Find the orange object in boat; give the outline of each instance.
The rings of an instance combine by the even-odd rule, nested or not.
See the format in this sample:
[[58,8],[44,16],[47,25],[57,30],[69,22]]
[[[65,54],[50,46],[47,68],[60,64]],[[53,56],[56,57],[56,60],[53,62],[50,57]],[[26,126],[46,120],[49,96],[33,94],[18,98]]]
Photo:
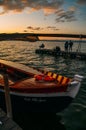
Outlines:
[[37,81],[42,81],[40,80],[45,81],[54,81],[55,79],[53,77],[44,75],[36,75],[35,78]]
[[54,81],[55,79],[53,77],[49,76],[45,76],[44,81]]

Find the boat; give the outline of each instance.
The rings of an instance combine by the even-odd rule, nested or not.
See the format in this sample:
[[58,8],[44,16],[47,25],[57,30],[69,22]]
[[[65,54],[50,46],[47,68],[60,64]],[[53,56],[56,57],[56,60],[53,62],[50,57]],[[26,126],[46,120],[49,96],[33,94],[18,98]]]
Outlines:
[[54,113],[60,112],[67,108],[74,98],[75,98],[79,91],[80,90],[81,82],[83,78],[84,77],[76,73],[73,77],[69,77],[65,76],[49,71],[38,69],[32,67],[26,66],[26,65],[10,61],[2,60],[0,60],[0,107],[6,111],[5,98],[4,94],[5,96],[4,82],[3,75],[7,74],[10,91],[11,102],[13,114],[15,115],[15,113],[40,112],[56,112]]

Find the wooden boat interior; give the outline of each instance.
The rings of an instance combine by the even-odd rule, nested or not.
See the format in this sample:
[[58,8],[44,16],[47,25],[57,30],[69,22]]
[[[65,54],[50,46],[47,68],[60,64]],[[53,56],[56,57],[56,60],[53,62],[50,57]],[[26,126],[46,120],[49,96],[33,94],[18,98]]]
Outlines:
[[[35,92],[41,93],[47,91],[45,92],[61,91],[66,91],[68,83],[71,81],[71,78],[66,77],[61,75],[59,75],[55,73],[42,71],[42,74],[39,69],[39,71],[35,69],[31,68],[18,64],[18,65],[12,62],[9,62],[1,60],[0,63],[0,87],[4,86],[4,82],[3,75],[6,74],[8,75],[8,78],[10,89],[13,91],[32,93],[37,93]],[[39,75],[40,75],[43,74],[44,76],[48,76],[53,78],[54,79],[51,83],[51,81],[44,82],[46,81],[37,81],[35,77]]]
[[7,74],[8,75],[8,79],[14,83],[17,81],[27,78],[31,78],[32,77],[36,74],[40,74],[41,73],[36,70],[32,68],[30,68],[24,65],[15,63],[8,61],[0,60],[0,79],[2,79],[3,74]]

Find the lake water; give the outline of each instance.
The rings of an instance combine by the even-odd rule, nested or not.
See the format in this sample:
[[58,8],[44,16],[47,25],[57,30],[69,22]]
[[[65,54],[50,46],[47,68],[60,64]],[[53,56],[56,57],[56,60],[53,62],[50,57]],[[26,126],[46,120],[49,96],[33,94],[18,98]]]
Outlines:
[[[57,46],[60,46],[61,50],[64,50],[64,42],[50,41],[39,41],[35,42],[15,41],[0,41],[0,59],[8,60],[20,63],[22,63],[28,66],[39,68],[47,69],[49,70],[63,75],[72,77],[73,75],[78,74],[83,75],[84,77],[80,90],[77,96],[67,109],[59,113],[57,113],[57,117],[61,116],[60,125],[57,121],[57,123],[54,122],[53,129],[54,130],[55,128],[58,129],[62,128],[68,130],[86,130],[86,61],[82,60],[65,58],[45,55],[36,54],[34,50],[38,49],[40,44],[43,43],[45,44],[45,48],[47,48],[51,49]],[[34,121],[35,123],[36,128],[34,128],[34,130],[38,130],[40,129],[41,130],[44,128],[44,124],[40,123],[42,125],[38,125],[39,127],[40,128],[38,129],[37,125],[37,121],[35,116],[35,118],[33,117],[36,121],[32,120],[33,123],[32,126],[34,126]],[[86,52],[86,43],[82,42],[81,46],[81,50],[82,52]],[[74,42],[73,49],[73,51],[76,51],[78,47],[78,42]],[[52,130],[50,129],[52,128],[51,125],[52,123],[48,124],[47,122],[47,120],[45,124],[47,124],[46,129]],[[27,122],[30,121],[29,119],[33,118],[31,117],[30,116],[28,120],[27,118]],[[53,122],[54,120],[54,116],[53,118],[52,116],[53,120],[50,120]],[[31,126],[31,124],[30,122],[29,126]],[[49,120],[50,118],[46,119]],[[41,121],[44,122],[44,120]],[[56,128],[55,126],[56,125]],[[28,128],[29,130],[29,127]]]

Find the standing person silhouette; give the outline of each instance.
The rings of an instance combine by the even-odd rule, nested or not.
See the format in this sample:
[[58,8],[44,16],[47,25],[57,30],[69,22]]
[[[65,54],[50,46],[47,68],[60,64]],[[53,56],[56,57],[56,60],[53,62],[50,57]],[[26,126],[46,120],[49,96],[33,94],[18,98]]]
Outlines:
[[73,42],[70,40],[69,43],[69,51],[72,51]]
[[65,51],[69,52],[68,51],[68,41],[66,41],[64,45]]

